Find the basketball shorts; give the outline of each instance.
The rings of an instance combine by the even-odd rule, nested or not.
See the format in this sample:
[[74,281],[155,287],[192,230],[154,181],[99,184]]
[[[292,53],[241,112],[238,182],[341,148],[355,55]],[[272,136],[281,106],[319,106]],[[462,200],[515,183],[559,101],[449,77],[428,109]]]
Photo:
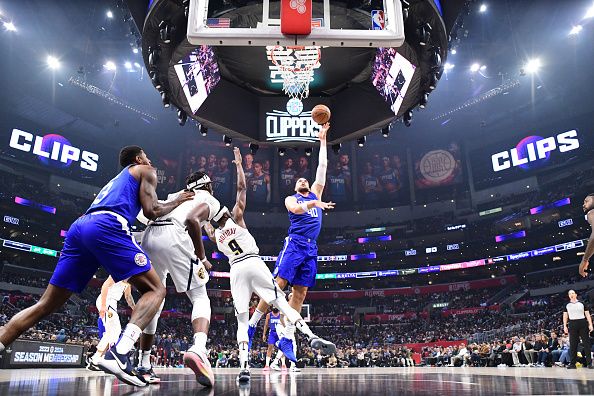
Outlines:
[[285,240],[283,248],[279,254],[273,273],[274,277],[280,276],[282,278],[287,280],[290,285],[304,286],[310,288],[314,286],[317,272],[317,245],[315,241],[310,239],[295,235],[289,235]]
[[101,265],[113,278],[117,282],[127,279],[133,276],[150,270],[151,266],[149,258],[136,242],[131,234],[126,220],[121,216],[113,212],[101,211],[79,217],[70,227],[66,235],[65,242],[53,275],[50,280],[50,284],[78,293],[82,291]]
[[262,261],[260,257],[255,256],[231,265],[230,274],[231,293],[233,298],[236,314],[237,315],[248,312],[252,293],[255,293],[264,301],[269,304],[281,295],[284,299],[284,294],[275,281],[266,264]]
[[277,332],[275,331],[270,331],[269,333],[268,340],[268,344],[271,345],[275,345],[278,340],[279,342],[279,336]]
[[151,258],[152,265],[165,286],[167,274],[171,276],[178,293],[185,292],[206,285],[209,279],[209,275],[203,264],[198,260],[194,252],[194,247],[190,236],[182,227],[170,221],[159,221],[150,224],[145,231],[142,238],[142,247]]
[[[103,327],[103,334],[101,334],[101,328],[100,331],[99,338],[107,337],[106,339],[109,345],[115,344],[118,340],[122,331],[121,324],[117,309],[117,301],[113,299],[108,299],[106,302],[106,313],[104,317],[100,317]],[[101,298],[100,294],[96,301],[96,306],[99,312],[100,311],[101,305]]]

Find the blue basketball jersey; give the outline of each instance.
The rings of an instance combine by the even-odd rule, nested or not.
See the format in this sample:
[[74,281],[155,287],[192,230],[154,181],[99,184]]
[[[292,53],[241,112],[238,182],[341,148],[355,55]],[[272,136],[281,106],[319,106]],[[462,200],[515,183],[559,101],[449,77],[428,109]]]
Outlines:
[[270,316],[269,324],[270,328],[270,332],[272,332],[276,333],[276,327],[280,322],[280,312],[276,315],[274,315],[271,311]]
[[[313,240],[315,241],[319,235],[322,223],[322,209],[315,207],[303,214],[295,214],[289,211],[289,219],[291,224],[289,228],[289,235],[296,235]],[[300,194],[296,194],[292,195],[297,199],[298,204],[308,201],[316,200],[318,199],[313,192],[310,192],[306,198]]]
[[119,174],[103,187],[85,214],[100,211],[109,211],[114,212],[124,217],[130,224],[134,222],[140,211],[141,207],[139,196],[139,191],[140,183],[130,174],[129,170],[132,166],[127,166]]

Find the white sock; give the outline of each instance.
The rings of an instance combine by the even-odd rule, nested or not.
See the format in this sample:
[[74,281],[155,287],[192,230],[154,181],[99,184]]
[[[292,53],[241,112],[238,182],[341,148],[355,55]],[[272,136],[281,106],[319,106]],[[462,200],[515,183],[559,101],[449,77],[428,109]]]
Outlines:
[[309,338],[316,338],[315,334],[313,333],[307,324],[304,320],[300,320],[295,323],[296,328],[304,334]]
[[267,356],[266,359],[266,361],[265,366],[269,366],[270,364],[271,357]]
[[142,331],[139,327],[133,324],[129,323],[124,330],[119,340],[116,345],[116,353],[127,355],[141,335]]
[[263,312],[259,311],[261,310],[256,309],[250,319],[249,324],[251,326],[256,326],[263,315]]
[[139,362],[140,362],[139,366],[149,369],[152,367],[150,359],[151,352],[150,350],[146,351],[142,350],[139,350]]
[[292,339],[294,338],[295,332],[296,327],[295,324],[290,323],[285,326],[285,332],[284,336],[287,338]]
[[274,363],[279,364],[280,359],[283,357],[283,352],[279,350],[278,350],[274,360]]
[[194,346],[195,346],[201,351],[205,351],[206,349],[207,338],[207,334],[202,332],[199,332],[194,334]]
[[0,344],[0,353],[4,351],[5,349],[5,347],[3,343],[1,341]]
[[248,368],[248,347],[247,342],[243,342],[239,344],[239,349],[240,369],[244,369]]

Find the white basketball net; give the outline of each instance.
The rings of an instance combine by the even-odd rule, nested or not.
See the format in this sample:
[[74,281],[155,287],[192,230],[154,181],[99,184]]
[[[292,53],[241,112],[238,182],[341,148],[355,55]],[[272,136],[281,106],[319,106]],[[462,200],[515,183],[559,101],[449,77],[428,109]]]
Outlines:
[[287,47],[276,45],[278,46],[266,46],[267,59],[272,62],[274,66],[271,66],[271,76],[276,71],[282,77],[283,85],[283,92],[291,98],[295,98],[301,100],[309,96],[309,83],[313,81],[314,69],[319,68],[321,64],[320,62],[321,52],[319,46],[298,46]]

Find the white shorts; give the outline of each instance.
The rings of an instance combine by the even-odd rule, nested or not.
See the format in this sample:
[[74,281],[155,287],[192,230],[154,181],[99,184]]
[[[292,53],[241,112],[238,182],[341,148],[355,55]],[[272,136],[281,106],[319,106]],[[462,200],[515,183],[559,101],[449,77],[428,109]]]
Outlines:
[[255,293],[263,300],[269,304],[281,295],[284,299],[284,293],[278,286],[266,264],[258,257],[252,257],[231,265],[230,274],[231,293],[233,298],[236,315],[249,311],[249,306],[252,294]]
[[[117,310],[117,301],[113,299],[107,299],[106,302],[106,312],[105,317],[101,317],[105,331],[102,338],[106,340],[109,345],[115,344],[118,340],[122,331],[120,319]],[[96,301],[96,306],[99,312],[101,308],[101,295],[99,295]]]
[[142,249],[146,252],[150,259],[153,267],[165,286],[167,274],[171,276],[178,293],[185,292],[206,285],[209,279],[209,275],[204,266],[195,256],[193,243],[188,233],[183,229],[177,225],[170,224],[158,225],[163,223],[152,223],[145,231],[142,240]]

